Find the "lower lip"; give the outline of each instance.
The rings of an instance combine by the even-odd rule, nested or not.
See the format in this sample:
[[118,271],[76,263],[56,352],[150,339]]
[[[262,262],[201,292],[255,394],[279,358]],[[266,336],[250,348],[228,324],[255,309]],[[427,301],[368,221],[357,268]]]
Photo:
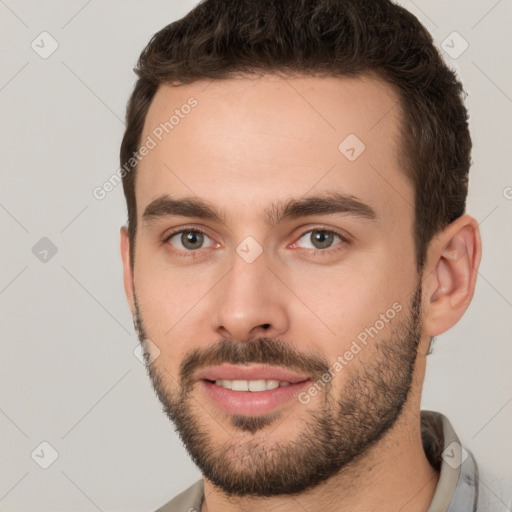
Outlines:
[[256,392],[246,391],[235,391],[227,389],[207,380],[201,380],[199,383],[209,397],[216,405],[229,414],[250,415],[260,415],[268,413],[277,407],[293,399],[299,393],[310,385],[310,380],[308,380],[286,386],[280,387],[270,390]]

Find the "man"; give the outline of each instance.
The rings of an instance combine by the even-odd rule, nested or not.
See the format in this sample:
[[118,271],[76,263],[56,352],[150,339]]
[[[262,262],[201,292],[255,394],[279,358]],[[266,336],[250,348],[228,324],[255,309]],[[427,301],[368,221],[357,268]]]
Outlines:
[[293,511],[297,510],[439,512],[486,510],[473,456],[461,444],[445,415],[419,409],[430,341],[460,320],[473,296],[482,246],[477,221],[465,213],[471,142],[460,82],[443,62],[424,27],[408,11],[386,0],[303,0],[299,1],[205,0],[183,18],[157,33],[138,59],[137,82],[129,102],[121,159],[129,222],[120,232],[125,288],[154,389],[204,478],[158,510],[163,511]]

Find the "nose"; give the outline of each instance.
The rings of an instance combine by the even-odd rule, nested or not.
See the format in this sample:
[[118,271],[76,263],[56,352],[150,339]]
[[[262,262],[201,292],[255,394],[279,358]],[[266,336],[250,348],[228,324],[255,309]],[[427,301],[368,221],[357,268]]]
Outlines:
[[289,315],[285,304],[291,299],[286,293],[286,289],[276,276],[274,272],[267,267],[266,261],[263,255],[253,262],[248,263],[236,255],[231,270],[216,288],[216,292],[212,298],[214,302],[212,318],[212,327],[220,336],[241,341],[249,341],[260,336],[271,337],[282,336],[289,328]]

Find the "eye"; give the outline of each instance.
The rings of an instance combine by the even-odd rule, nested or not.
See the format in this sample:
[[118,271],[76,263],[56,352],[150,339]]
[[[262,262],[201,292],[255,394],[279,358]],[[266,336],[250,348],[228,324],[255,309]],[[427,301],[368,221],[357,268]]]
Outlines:
[[323,251],[322,250],[328,249],[332,247],[334,242],[337,238],[341,242],[348,242],[348,240],[340,234],[332,230],[322,229],[318,228],[307,232],[302,235],[295,245],[302,241],[306,244],[312,244],[304,248],[319,250]]
[[182,250],[189,252],[204,248],[203,245],[206,238],[212,242],[214,242],[203,231],[196,229],[186,229],[172,233],[166,238],[165,242],[168,242],[176,248]]

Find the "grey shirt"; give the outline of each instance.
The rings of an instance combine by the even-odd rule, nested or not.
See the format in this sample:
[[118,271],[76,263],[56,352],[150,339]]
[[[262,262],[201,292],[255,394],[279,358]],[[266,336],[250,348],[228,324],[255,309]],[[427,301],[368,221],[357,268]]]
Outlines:
[[[423,446],[427,457],[433,467],[440,471],[440,477],[430,505],[427,512],[491,512],[484,490],[479,484],[477,467],[474,458],[469,450],[462,445],[448,419],[442,414],[432,411],[421,411],[421,427]],[[204,495],[203,480],[201,479],[170,501],[157,510],[157,512],[200,512]]]

